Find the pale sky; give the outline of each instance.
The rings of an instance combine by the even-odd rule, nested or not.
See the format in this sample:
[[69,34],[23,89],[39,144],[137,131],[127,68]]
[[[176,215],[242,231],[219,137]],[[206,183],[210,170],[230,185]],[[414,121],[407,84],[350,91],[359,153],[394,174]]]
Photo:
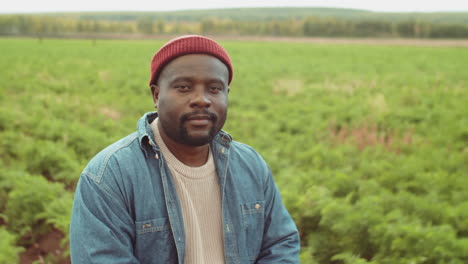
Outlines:
[[423,12],[450,11],[468,11],[468,0],[331,0],[327,1],[321,0],[232,0],[207,0],[203,1],[177,0],[115,0],[111,1],[105,0],[5,0],[0,6],[0,13],[62,12],[67,11],[77,12],[78,11],[163,11],[176,10],[199,9],[227,8],[238,7],[282,7],[286,6],[299,7],[332,7],[362,9],[374,11],[395,12],[410,12],[414,11]]

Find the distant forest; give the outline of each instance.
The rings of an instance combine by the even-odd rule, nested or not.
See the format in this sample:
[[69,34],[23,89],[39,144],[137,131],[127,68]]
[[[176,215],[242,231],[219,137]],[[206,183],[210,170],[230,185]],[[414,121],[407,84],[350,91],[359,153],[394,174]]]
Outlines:
[[420,13],[387,13],[350,9],[322,8],[240,8],[236,9],[197,10],[162,12],[101,12],[25,14],[0,15],[0,35],[7,36],[22,36],[55,37],[91,34],[96,37],[100,35],[111,34],[124,37],[133,34],[155,35],[170,34],[198,34],[248,36],[322,37],[371,37],[394,38],[468,38],[468,12]]

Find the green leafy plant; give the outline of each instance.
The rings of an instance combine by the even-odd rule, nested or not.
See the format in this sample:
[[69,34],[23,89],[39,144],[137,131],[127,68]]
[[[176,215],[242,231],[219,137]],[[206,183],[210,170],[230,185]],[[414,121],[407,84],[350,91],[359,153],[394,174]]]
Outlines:
[[65,192],[62,184],[49,182],[42,177],[38,176],[26,174],[14,179],[15,182],[12,190],[8,195],[8,199],[4,213],[8,220],[8,229],[15,233],[23,239],[18,242],[23,245],[29,245],[41,235],[49,231],[51,227],[44,218],[44,213],[54,200],[61,199]]
[[[224,128],[237,140],[251,145],[261,153],[270,166],[286,206],[297,224],[301,237],[301,264],[345,264],[349,263],[392,264],[468,264],[468,208],[467,87],[468,50],[461,47],[428,47],[257,42],[241,41],[222,41],[234,60],[235,76],[230,92],[228,120]],[[95,47],[85,40],[46,40],[41,44],[29,39],[0,39],[2,53],[0,79],[0,208],[0,242],[11,246],[0,246],[0,256],[11,256],[11,247],[31,245],[50,230],[63,232],[62,246],[66,247],[73,191],[80,172],[93,155],[112,142],[134,131],[136,120],[145,112],[154,110],[147,83],[148,57],[163,43],[159,41],[101,41]],[[51,255],[46,258],[52,262],[61,257]]]
[[15,235],[12,234],[6,230],[2,227],[0,227],[0,238],[1,236],[0,243],[0,263],[18,263],[19,259],[19,255],[23,250],[22,248],[18,247],[15,245],[16,239]]

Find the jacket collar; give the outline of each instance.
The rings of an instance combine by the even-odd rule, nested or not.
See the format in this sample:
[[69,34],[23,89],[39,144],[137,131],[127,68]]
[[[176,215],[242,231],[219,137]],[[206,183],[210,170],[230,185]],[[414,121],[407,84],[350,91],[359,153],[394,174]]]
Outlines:
[[[159,147],[155,142],[154,135],[151,127],[151,123],[158,117],[158,113],[155,111],[146,113],[138,120],[137,125],[137,133],[139,141],[140,146],[147,157],[149,155],[148,151],[152,149],[152,144],[159,151]],[[220,130],[213,140],[212,144],[219,144],[227,148],[229,147],[232,140],[232,138],[226,131]]]

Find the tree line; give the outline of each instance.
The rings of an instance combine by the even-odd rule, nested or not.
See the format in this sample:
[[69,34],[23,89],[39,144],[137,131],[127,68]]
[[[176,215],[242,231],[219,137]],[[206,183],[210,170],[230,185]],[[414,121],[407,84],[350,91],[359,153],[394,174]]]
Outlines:
[[468,38],[468,25],[464,24],[448,23],[447,24],[416,20],[396,21],[389,21],[372,19],[354,20],[339,19],[332,17],[322,17],[312,16],[302,19],[259,21],[236,21],[228,19],[207,18],[197,21],[166,21],[148,16],[140,16],[136,20],[126,21],[116,21],[34,15],[2,15],[0,19],[0,35],[7,36],[22,35],[42,37],[47,36],[58,36],[62,34],[78,34],[82,33],[91,34],[109,33],[120,34],[201,34],[226,35],[259,36],[315,37],[381,37],[390,38],[394,37],[415,38]]

